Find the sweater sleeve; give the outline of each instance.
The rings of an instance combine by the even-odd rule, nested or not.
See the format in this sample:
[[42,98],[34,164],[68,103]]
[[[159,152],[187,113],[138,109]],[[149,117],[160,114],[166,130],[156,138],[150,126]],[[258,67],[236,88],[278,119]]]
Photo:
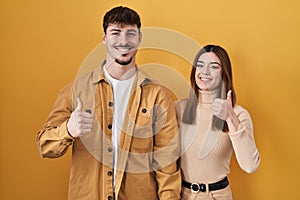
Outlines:
[[69,118],[72,111],[72,89],[71,85],[69,85],[63,89],[62,89],[55,102],[51,112],[48,117],[44,125],[37,135],[36,140],[38,148],[42,157],[54,158],[62,156],[66,152],[68,148],[73,142],[74,138],[69,135],[67,128],[67,122]]
[[236,114],[237,114],[240,121],[239,128],[238,126],[238,131],[230,133],[229,134],[233,147],[239,166],[246,172],[248,173],[252,173],[256,171],[260,163],[260,155],[255,143],[253,130],[253,126],[251,118],[249,114],[245,109],[240,106],[236,106],[235,109]]

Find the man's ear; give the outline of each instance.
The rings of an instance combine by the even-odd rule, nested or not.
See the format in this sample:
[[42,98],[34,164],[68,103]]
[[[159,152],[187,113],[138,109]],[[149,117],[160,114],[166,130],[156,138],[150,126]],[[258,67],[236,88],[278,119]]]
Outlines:
[[140,30],[139,35],[139,43],[141,43],[142,37],[142,32]]
[[106,44],[106,33],[104,31],[102,34],[102,43],[105,44]]

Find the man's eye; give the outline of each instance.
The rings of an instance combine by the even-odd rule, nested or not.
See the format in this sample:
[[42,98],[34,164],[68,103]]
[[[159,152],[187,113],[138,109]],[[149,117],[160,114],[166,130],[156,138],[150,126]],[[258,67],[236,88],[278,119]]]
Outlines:
[[119,33],[117,32],[112,32],[112,35],[119,35]]
[[127,35],[130,37],[135,37],[137,35],[134,33],[128,33]]

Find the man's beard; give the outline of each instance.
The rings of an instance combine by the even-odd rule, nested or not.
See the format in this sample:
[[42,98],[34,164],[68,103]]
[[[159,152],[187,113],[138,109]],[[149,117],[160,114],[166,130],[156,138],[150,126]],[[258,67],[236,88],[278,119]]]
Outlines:
[[114,59],[116,60],[114,61],[120,65],[126,66],[127,65],[131,63],[132,61],[132,57],[130,57],[130,59],[126,61],[121,61],[117,59],[119,58]]

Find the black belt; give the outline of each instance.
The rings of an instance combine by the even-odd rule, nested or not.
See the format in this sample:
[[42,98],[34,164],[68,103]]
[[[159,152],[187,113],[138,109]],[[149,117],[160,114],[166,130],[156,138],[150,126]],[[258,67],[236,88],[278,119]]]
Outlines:
[[[200,184],[196,182],[190,183],[183,180],[182,181],[182,186],[183,186],[190,189],[194,193],[202,192],[206,192],[206,185],[202,183]],[[229,182],[227,177],[225,177],[225,178],[215,183],[208,184],[208,190],[211,191],[216,190],[223,189],[229,185]]]

